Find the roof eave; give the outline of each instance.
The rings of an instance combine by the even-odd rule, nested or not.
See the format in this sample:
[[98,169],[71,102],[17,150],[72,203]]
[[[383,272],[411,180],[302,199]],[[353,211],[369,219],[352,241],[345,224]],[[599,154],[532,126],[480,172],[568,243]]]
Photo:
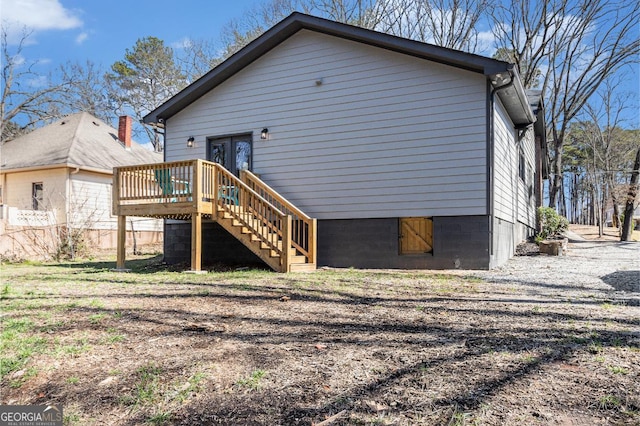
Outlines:
[[486,75],[491,75],[507,71],[510,65],[506,62],[394,36],[321,18],[294,12],[236,53],[144,117],[143,123],[162,123],[214,88],[300,30],[305,29],[335,36],[354,41],[468,70]]
[[1,174],[16,173],[38,171],[62,168],[67,169],[75,169],[92,172],[106,174],[113,174],[113,171],[108,169],[103,169],[94,167],[84,166],[68,163],[58,163],[60,164],[38,165],[19,167],[7,168],[3,167],[0,171]]
[[510,77],[510,83],[502,85],[497,85],[491,77],[492,83],[496,91],[498,96],[505,107],[513,123],[518,127],[525,127],[536,122],[536,117],[531,108],[525,90],[518,73],[514,65],[509,64],[508,70]]

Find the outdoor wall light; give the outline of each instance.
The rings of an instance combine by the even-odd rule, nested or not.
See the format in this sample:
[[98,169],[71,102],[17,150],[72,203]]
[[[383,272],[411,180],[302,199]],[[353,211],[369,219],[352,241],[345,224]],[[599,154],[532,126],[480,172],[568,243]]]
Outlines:
[[268,139],[268,128],[263,128],[261,132],[261,139],[264,140]]
[[192,148],[194,147],[195,139],[193,136],[190,136],[187,140],[187,146],[188,148]]

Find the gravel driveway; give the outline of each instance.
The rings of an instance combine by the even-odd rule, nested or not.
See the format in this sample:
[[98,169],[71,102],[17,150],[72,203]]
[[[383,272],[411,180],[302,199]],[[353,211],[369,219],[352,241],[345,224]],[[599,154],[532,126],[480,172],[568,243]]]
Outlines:
[[477,272],[473,274],[491,282],[508,283],[529,296],[556,297],[571,299],[588,297],[609,300],[618,304],[640,306],[640,242],[585,241],[577,237],[570,240],[566,256],[535,255],[514,257],[504,265],[494,270]]

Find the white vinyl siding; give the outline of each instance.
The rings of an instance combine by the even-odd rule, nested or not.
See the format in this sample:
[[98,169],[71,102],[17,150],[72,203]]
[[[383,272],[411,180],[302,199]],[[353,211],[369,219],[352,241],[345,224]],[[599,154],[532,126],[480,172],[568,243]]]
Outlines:
[[[112,192],[112,175],[101,174],[82,171],[78,173],[70,175],[70,203],[69,207],[71,224],[80,228],[92,229],[111,230],[117,229],[117,217],[111,214]],[[134,230],[139,231],[162,231],[162,221],[157,219],[129,218],[126,229],[130,229],[130,221],[134,220]]]
[[521,147],[524,154],[525,162],[525,182],[518,178],[518,221],[530,227],[535,228],[536,222],[536,213],[534,184],[535,162],[535,138],[533,128],[529,127],[526,132],[526,134],[520,141]]
[[[486,214],[486,78],[482,75],[303,29],[167,121],[166,161],[206,157],[205,142],[207,137],[253,132],[253,170],[278,191],[312,216],[322,219],[472,215]],[[188,136],[196,137],[196,148],[185,147]],[[269,140],[260,140],[260,129],[269,128]]]
[[67,198],[67,187],[66,183],[67,173],[67,168],[53,168],[36,171],[10,173],[6,175],[6,183],[4,203],[11,207],[15,207],[21,210],[32,210],[33,206],[32,193],[33,195],[33,183],[43,183],[43,203],[45,210],[54,212],[58,220],[64,220],[65,202]]
[[518,158],[519,152],[516,140],[516,132],[511,121],[497,97],[494,108],[494,180],[493,184],[494,188],[494,213],[497,218],[505,220],[511,223],[516,223],[516,213],[515,198],[517,189],[518,169]]
[[[57,223],[63,225],[67,225],[67,219],[75,226],[92,229],[117,229],[117,218],[111,215],[111,193],[112,175],[81,171],[74,173],[74,169],[62,168],[54,168],[35,171],[10,173],[5,175],[5,204],[20,210],[32,210],[32,183],[37,182],[42,182],[44,191],[43,200],[46,210],[53,212]],[[155,219],[133,218],[135,231],[162,231],[162,221]]]
[[[496,101],[495,107],[494,136],[494,210],[496,218],[513,223],[520,222],[531,228],[535,228],[535,195],[529,192],[529,187],[533,188],[534,183],[535,151],[533,127],[526,128],[526,134],[518,141],[517,132],[500,102]],[[521,180],[519,171],[520,155],[521,149],[525,159],[525,181]]]
[[115,219],[111,219],[111,188],[112,176],[83,172],[70,175],[70,199],[69,208],[71,225],[75,227],[89,229],[102,229],[109,228],[111,224]]

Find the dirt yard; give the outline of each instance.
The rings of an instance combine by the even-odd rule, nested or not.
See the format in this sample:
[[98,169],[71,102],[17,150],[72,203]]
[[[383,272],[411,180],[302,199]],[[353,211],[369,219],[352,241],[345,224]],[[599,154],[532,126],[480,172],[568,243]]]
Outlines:
[[266,271],[244,270],[197,275],[166,271],[154,258],[131,262],[133,273],[111,273],[111,261],[52,265],[2,265],[1,303],[2,311],[2,404],[62,404],[67,425],[209,425],[623,425],[640,424],[640,308],[629,303],[626,294],[607,287],[545,283],[517,279],[495,282],[469,272],[324,270],[306,274],[277,274]]
[[[569,230],[577,234],[590,241],[620,241],[619,230],[618,228],[608,227],[603,227],[603,234],[601,237],[597,226],[570,224]],[[631,241],[640,241],[640,231],[634,230],[631,235]]]

